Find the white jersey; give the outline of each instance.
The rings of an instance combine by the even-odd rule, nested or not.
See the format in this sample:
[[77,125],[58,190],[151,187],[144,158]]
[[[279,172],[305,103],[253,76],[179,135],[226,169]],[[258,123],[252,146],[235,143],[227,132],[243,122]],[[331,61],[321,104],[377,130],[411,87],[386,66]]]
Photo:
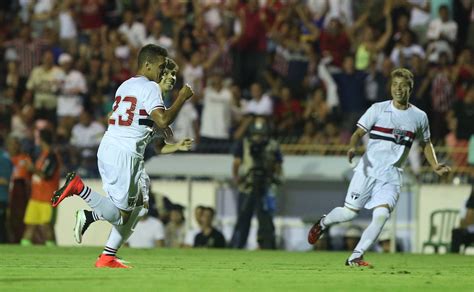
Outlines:
[[372,105],[358,121],[357,126],[369,133],[369,142],[365,153],[354,170],[362,172],[367,176],[373,177],[382,181],[398,185],[402,185],[402,167],[408,155],[411,146],[415,138],[428,142],[430,138],[430,133],[428,119],[426,113],[414,106],[410,104],[407,110],[400,110],[394,107],[391,101],[384,101]]
[[137,76],[129,79],[120,85],[117,90],[112,115],[110,116],[108,128],[100,144],[111,143],[124,150],[135,155],[142,157],[146,147],[151,140],[154,133],[154,123],[149,117],[150,113],[157,108],[165,108],[162,97],[161,89],[157,83],[149,80],[143,76]]

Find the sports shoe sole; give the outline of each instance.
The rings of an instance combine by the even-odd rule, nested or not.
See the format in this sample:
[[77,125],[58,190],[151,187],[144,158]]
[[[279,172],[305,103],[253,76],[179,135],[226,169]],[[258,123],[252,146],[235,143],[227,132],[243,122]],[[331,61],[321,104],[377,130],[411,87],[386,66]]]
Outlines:
[[70,182],[76,177],[76,173],[75,172],[71,172],[67,174],[65,183],[62,187],[53,193],[53,197],[51,198],[52,206],[55,207],[59,205],[66,196],[63,194],[67,194],[72,186],[71,186]]
[[77,243],[80,244],[82,241],[82,232],[84,225],[86,221],[86,217],[84,213],[84,210],[80,210],[76,211],[76,220],[74,230],[74,236]]

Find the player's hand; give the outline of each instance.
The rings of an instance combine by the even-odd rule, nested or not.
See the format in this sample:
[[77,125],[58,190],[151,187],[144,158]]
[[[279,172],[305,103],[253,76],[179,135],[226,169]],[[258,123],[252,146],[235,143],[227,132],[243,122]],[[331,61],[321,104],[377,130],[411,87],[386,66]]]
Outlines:
[[439,164],[433,169],[439,176],[443,176],[451,172],[451,168],[448,166],[444,164]]
[[194,92],[191,87],[187,84],[183,86],[183,87],[179,92],[179,96],[187,100],[193,96],[194,94]]
[[182,140],[181,140],[177,143],[177,147],[179,151],[187,151],[191,150],[193,143],[194,140],[192,139],[187,138]]
[[347,152],[347,156],[350,164],[351,163],[352,165],[352,161],[355,156],[355,152],[356,152],[355,148],[351,147]]

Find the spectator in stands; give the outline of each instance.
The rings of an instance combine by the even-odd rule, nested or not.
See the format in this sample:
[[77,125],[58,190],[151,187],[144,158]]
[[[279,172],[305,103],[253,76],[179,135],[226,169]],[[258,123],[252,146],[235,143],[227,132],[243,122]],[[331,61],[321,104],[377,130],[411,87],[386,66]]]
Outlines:
[[83,0],[77,4],[79,23],[81,29],[83,33],[88,34],[95,30],[101,29],[105,23],[104,18],[104,14],[103,14],[105,6],[105,1],[101,0]]
[[88,110],[84,110],[81,114],[79,120],[79,124],[76,124],[73,128],[70,143],[74,148],[73,151],[77,152],[78,154],[80,170],[82,176],[86,176],[97,172],[96,165],[96,156],[97,150],[103,135],[105,132],[105,127],[101,123],[94,121]]
[[196,235],[194,239],[194,243],[193,247],[218,248],[226,248],[226,242],[224,237],[222,233],[213,226],[213,221],[215,213],[214,209],[209,207],[205,207],[202,211],[201,218],[200,217],[201,225],[201,231]]
[[123,22],[118,29],[120,33],[124,34],[127,39],[129,44],[133,47],[137,49],[141,47],[141,46],[145,44],[146,34],[146,30],[145,25],[141,22],[136,20],[135,15],[132,10],[126,10],[123,15]]
[[342,129],[347,132],[352,132],[353,128],[355,128],[356,122],[359,119],[363,112],[367,107],[367,103],[365,91],[364,82],[367,76],[367,73],[355,69],[354,56],[349,54],[344,57],[343,68],[342,72],[333,74],[333,77],[338,87],[338,93],[340,101],[340,107],[343,117],[343,122]]
[[415,55],[419,55],[422,59],[426,56],[423,48],[419,45],[414,42],[413,37],[411,33],[406,31],[401,34],[400,41],[396,44],[390,55],[390,58],[395,67],[406,67],[410,68],[410,62],[411,58]]
[[350,47],[351,45],[350,40],[339,18],[335,18],[330,19],[329,23],[326,28],[322,31],[319,39],[321,51],[323,56],[332,56],[332,64],[338,67],[342,67],[344,57],[350,52]]
[[165,228],[165,246],[174,248],[183,247],[184,245],[184,241],[186,233],[185,224],[185,220],[183,212],[184,207],[180,205],[172,205],[169,216],[169,221]]
[[468,89],[464,99],[455,102],[447,117],[448,125],[451,131],[445,138],[446,144],[449,148],[455,150],[451,153],[451,157],[455,165],[460,166],[467,166],[467,154],[457,149],[467,148],[470,138],[474,133],[474,85],[471,84]]
[[30,196],[31,188],[31,174],[28,170],[28,166],[32,163],[31,157],[23,151],[20,141],[17,137],[10,135],[7,141],[8,152],[11,158],[13,165],[10,193],[9,212],[9,225],[10,243],[19,243],[22,237],[24,230],[24,224],[23,220],[27,203]]
[[132,248],[147,248],[164,247],[165,234],[164,230],[164,226],[162,222],[158,219],[148,215],[144,215],[138,222],[134,229],[133,233],[130,237],[127,242],[128,246]]
[[75,4],[73,0],[66,0],[59,4],[58,18],[59,28],[59,37],[61,45],[66,51],[71,52],[75,52],[76,48],[78,34],[77,25],[75,18],[74,4]]
[[50,51],[46,51],[43,55],[42,64],[34,68],[25,87],[28,89],[27,95],[33,96],[33,102],[37,115],[43,118],[45,118],[53,122],[56,122],[57,95],[59,90],[61,77],[64,73],[61,68],[54,65],[53,53]]
[[7,226],[7,212],[9,204],[9,195],[10,181],[13,169],[13,166],[9,155],[3,148],[4,141],[2,136],[0,136],[0,243],[8,243]]
[[274,115],[275,123],[275,127],[278,135],[289,137],[299,135],[298,130],[302,128],[303,124],[303,110],[300,101],[293,97],[291,90],[287,87],[283,87],[281,91],[280,98],[277,103],[275,109]]
[[175,54],[173,44],[173,39],[162,33],[162,22],[159,20],[155,19],[153,22],[150,33],[144,42],[144,44],[153,44],[158,45],[167,49],[170,56],[175,56],[176,52]]
[[461,221],[460,228],[452,229],[451,252],[454,253],[459,253],[461,245],[467,246],[474,243],[474,185],[471,184],[472,186],[471,194],[462,210],[461,215]]
[[209,85],[205,87],[203,95],[203,108],[201,116],[200,139],[198,147],[198,152],[217,153],[228,153],[230,149],[230,132],[232,124],[233,104],[233,99],[232,94],[229,88],[224,87],[222,77],[220,74],[215,73],[208,81]]
[[51,194],[59,188],[60,170],[60,160],[53,147],[53,135],[51,131],[45,130],[40,131],[40,145],[41,153],[34,165],[29,163],[28,170],[33,174],[32,183],[32,193],[26,209],[24,221],[26,227],[21,241],[21,245],[27,246],[31,245],[35,230],[39,229],[46,246],[54,246],[54,232],[51,223],[52,217]]
[[251,100],[246,102],[243,101],[242,112],[245,114],[250,114],[257,115],[268,116],[272,115],[273,111],[273,103],[271,99],[268,95],[263,93],[261,83],[253,83],[250,88],[250,92]]
[[194,209],[194,213],[195,219],[197,226],[193,226],[189,229],[187,230],[184,245],[186,247],[193,247],[195,238],[198,233],[201,232],[202,226],[202,220],[201,222],[203,210],[207,207],[200,205]]
[[65,74],[59,78],[61,79],[57,108],[57,114],[61,124],[71,129],[74,120],[78,118],[83,109],[83,95],[87,93],[87,84],[84,75],[78,70],[74,69],[74,63],[71,55],[64,53],[59,56],[58,62]]
[[20,84],[19,86],[21,94],[25,86],[28,78],[34,67],[40,64],[43,50],[46,46],[46,42],[40,38],[32,38],[31,26],[26,23],[21,25],[19,33],[17,38],[5,42],[4,45],[7,49],[5,56],[6,61],[14,61],[18,62],[18,71],[20,79]]
[[434,139],[442,139],[447,133],[446,116],[452,106],[454,96],[451,69],[449,62],[448,57],[444,52],[440,56],[439,63],[434,66],[428,74],[431,78],[431,86],[430,90],[432,115],[431,120],[431,128],[432,136]]
[[32,105],[26,104],[13,115],[11,119],[11,135],[19,138],[22,142],[29,141],[33,142],[33,134],[34,126],[35,110]]
[[235,47],[233,65],[234,63],[234,71],[233,78],[240,87],[247,88],[254,82],[260,81],[261,77],[260,75],[265,65],[266,34],[269,29],[265,10],[259,8],[259,4],[257,0],[250,0],[238,10],[238,17],[237,24],[239,28],[237,34],[239,37]]
[[306,103],[304,112],[303,116],[306,121],[312,121],[317,128],[321,127],[325,124],[327,120],[330,115],[330,109],[326,101],[324,90],[318,86],[314,91],[309,98]]
[[441,5],[438,10],[439,17],[431,20],[427,32],[427,39],[431,41],[436,41],[442,39],[446,40],[452,44],[456,40],[458,28],[456,22],[450,19],[449,13],[449,9],[447,5]]

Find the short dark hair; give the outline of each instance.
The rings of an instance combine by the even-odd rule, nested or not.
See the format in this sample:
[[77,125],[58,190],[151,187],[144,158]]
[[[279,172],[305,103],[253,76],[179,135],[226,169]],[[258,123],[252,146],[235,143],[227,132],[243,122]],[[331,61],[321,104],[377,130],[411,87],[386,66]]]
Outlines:
[[212,219],[213,217],[214,219],[215,211],[213,208],[209,207],[206,207],[202,210],[204,211],[208,211],[211,212]]
[[49,145],[51,145],[53,142],[53,135],[52,131],[45,129],[44,129],[39,132],[39,134],[40,140],[44,142]]
[[168,56],[168,53],[166,49],[160,46],[152,44],[148,44],[141,48],[138,55],[138,67],[141,68],[146,62],[153,63],[157,62],[159,58],[163,58]]

